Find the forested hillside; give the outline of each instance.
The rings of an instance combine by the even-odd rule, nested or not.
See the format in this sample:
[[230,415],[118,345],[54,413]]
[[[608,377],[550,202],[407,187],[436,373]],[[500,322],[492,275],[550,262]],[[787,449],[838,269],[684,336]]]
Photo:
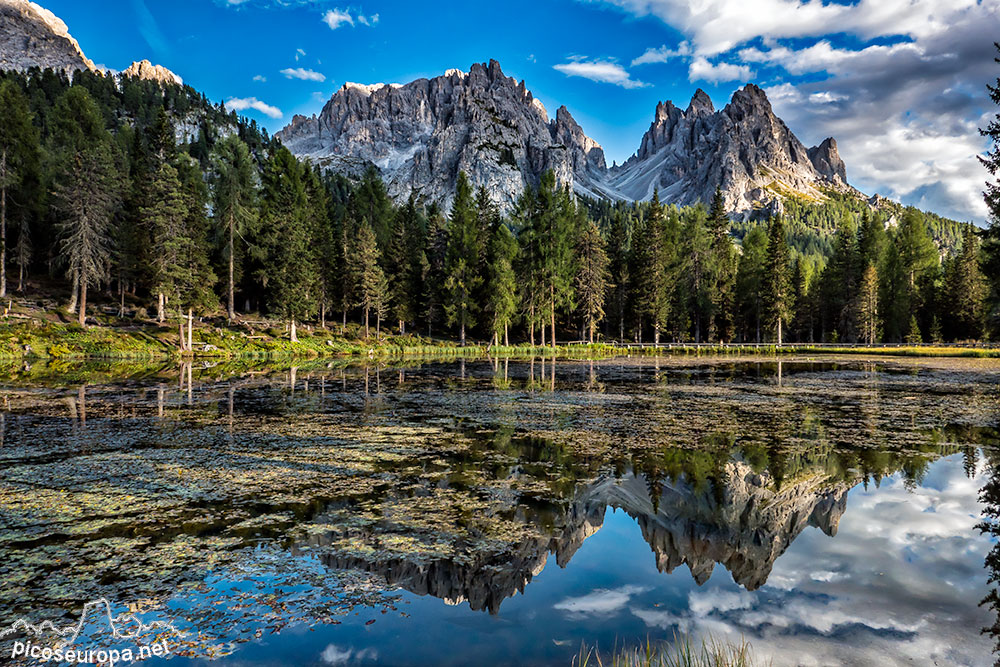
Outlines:
[[985,334],[985,283],[979,271],[978,240],[972,228],[911,209],[870,209],[864,201],[845,197],[813,207],[790,200],[784,216],[767,222],[731,224],[718,194],[712,206],[679,208],[659,203],[614,204],[576,199],[548,173],[524,193],[509,216],[502,217],[485,191],[476,191],[460,176],[450,211],[412,196],[402,207],[394,205],[374,168],[355,181],[313,169],[251,123],[210,103],[191,88],[81,72],[70,82],[59,74],[36,71],[0,76],[0,238],[5,259],[0,292],[66,294],[66,306],[86,326],[89,303],[115,304],[118,317],[176,322],[182,329],[194,316],[233,319],[250,312],[287,322],[294,341],[297,323],[362,322],[367,336],[385,327],[506,342],[611,339],[650,341],[918,341],[979,339]]

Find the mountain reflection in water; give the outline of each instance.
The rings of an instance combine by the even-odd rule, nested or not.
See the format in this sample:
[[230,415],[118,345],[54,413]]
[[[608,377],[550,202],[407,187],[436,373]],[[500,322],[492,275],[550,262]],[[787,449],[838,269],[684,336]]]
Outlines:
[[[995,453],[1000,365],[973,361],[922,362],[667,360],[552,361],[535,359],[404,366],[143,370],[125,381],[106,368],[102,385],[47,388],[45,368],[12,378],[4,391],[0,480],[0,622],[43,611],[67,617],[99,595],[178,616],[207,637],[184,648],[194,661],[221,652],[240,664],[379,662],[394,664],[567,664],[582,640],[604,646],[685,631],[747,637],[777,664],[827,664],[825,655],[844,664],[990,664],[989,643],[977,630],[991,621],[977,603],[989,590],[983,561],[992,543],[974,529],[983,512],[976,498]],[[417,639],[438,641],[438,649],[414,647]]]

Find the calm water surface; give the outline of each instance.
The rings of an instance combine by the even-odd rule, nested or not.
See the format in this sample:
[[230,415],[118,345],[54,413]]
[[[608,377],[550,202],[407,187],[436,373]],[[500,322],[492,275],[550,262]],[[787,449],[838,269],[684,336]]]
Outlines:
[[[990,592],[991,565],[1000,561],[995,538],[976,529],[1000,504],[1000,363],[985,361],[626,359],[557,362],[539,359],[358,366],[315,364],[289,368],[192,367],[153,369],[95,367],[11,369],[0,387],[0,629],[23,619],[66,626],[78,622],[86,603],[107,600],[120,630],[156,619],[174,626],[142,634],[167,639],[175,665],[569,665],[583,642],[602,650],[688,633],[696,637],[748,638],[758,655],[780,665],[991,665],[993,641],[980,631],[997,619],[980,601]],[[112,635],[102,606],[90,605],[76,646],[134,646]],[[0,640],[0,662],[8,659],[21,631]],[[31,640],[55,647],[61,638],[48,630]]]

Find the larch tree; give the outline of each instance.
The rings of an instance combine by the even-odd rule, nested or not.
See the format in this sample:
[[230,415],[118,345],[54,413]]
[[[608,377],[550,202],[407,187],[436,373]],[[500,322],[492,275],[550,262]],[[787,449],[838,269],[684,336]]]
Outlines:
[[232,321],[235,317],[235,306],[234,299],[239,257],[237,239],[242,243],[255,216],[256,170],[253,159],[246,144],[236,136],[232,135],[221,140],[216,146],[211,158],[211,174],[215,227],[221,238],[222,257],[227,269],[226,297],[227,317]]
[[878,338],[879,318],[878,300],[879,296],[879,281],[877,269],[875,263],[869,263],[861,275],[859,290],[855,299],[856,319],[859,327],[861,339],[866,345],[873,345]]
[[609,263],[604,241],[596,224],[589,219],[578,242],[577,251],[579,270],[577,276],[577,297],[584,317],[584,321],[590,343],[594,343],[594,334],[596,326],[604,317],[604,303],[608,291],[610,275],[608,268]]

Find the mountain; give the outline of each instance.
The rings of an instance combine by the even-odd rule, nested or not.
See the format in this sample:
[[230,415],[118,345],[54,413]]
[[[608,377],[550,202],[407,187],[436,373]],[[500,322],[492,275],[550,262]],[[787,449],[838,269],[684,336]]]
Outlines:
[[549,120],[545,107],[520,83],[502,73],[499,63],[491,60],[488,64],[474,64],[468,72],[453,70],[432,79],[420,79],[404,85],[387,84],[364,85],[348,83],[335,93],[317,117],[297,116],[276,136],[297,155],[336,170],[354,172],[374,163],[381,171],[391,194],[398,200],[408,198],[411,189],[428,200],[450,202],[460,170],[467,173],[475,186],[484,186],[498,205],[508,211],[527,184],[536,184],[544,171],[552,169],[560,182],[573,184],[578,191],[587,192],[590,185],[598,185],[606,172],[603,149],[586,135],[565,107],[559,109],[554,120]]
[[527,184],[536,184],[541,173],[552,168],[560,183],[571,185],[578,194],[615,200],[649,200],[658,187],[662,200],[683,205],[710,201],[716,187],[722,187],[728,210],[743,213],[770,206],[780,209],[782,199],[792,196],[811,201],[824,201],[828,190],[856,192],[846,183],[846,169],[833,138],[807,149],[773,112],[764,91],[752,84],[736,92],[727,107],[717,112],[708,96],[699,88],[684,112],[669,102],[661,102],[637,152],[625,163],[608,169],[601,146],[587,135],[564,106],[549,120],[544,106],[520,83],[504,75],[497,61],[473,65],[468,74],[455,69],[433,79],[422,79],[406,84],[345,84],[315,117],[297,116],[277,135],[296,155],[341,172],[356,173],[373,164],[378,167],[397,201],[407,198],[411,190],[432,200],[450,201],[458,171],[466,171],[475,186],[484,185],[503,209],[508,211]]
[[69,33],[66,24],[51,12],[35,3],[24,0],[0,0],[0,24],[3,28],[0,32],[0,69],[24,71],[33,67],[62,71],[69,75],[78,70],[96,71],[96,67],[83,53],[75,39]]
[[736,92],[727,106],[718,112],[705,92],[698,89],[685,111],[668,102],[658,104],[653,121],[642,139],[639,150],[626,162],[609,170],[606,177],[608,189],[622,199],[648,201],[658,187],[661,200],[682,205],[710,202],[717,186],[722,190],[728,211],[743,212],[770,206],[780,209],[782,199],[791,196],[814,201],[826,201],[826,190],[853,191],[846,183],[846,168],[837,151],[836,141],[830,137],[819,146],[807,149],[773,111],[764,91],[755,85],[749,84]]
[[154,65],[148,60],[143,60],[135,62],[119,74],[123,77],[127,76],[147,80],[154,81],[164,84],[170,84],[183,85],[183,80],[178,76],[165,67],[158,65]]

